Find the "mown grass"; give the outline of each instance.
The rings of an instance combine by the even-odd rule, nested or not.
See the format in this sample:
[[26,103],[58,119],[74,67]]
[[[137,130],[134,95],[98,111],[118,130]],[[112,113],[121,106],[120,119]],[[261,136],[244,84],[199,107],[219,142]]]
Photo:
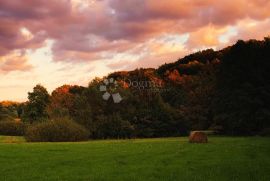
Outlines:
[[109,181],[113,180],[120,181],[135,181],[139,180],[152,181],[157,180],[172,181],[179,180],[198,181],[203,180],[223,181],[240,180],[247,181],[251,180],[266,181],[270,181],[270,138],[252,137],[241,138],[221,137],[210,137],[208,144],[192,144],[188,143],[187,138],[171,138],[149,139],[123,140],[116,140],[94,141],[75,143],[23,143],[23,138],[17,137],[12,139],[11,143],[4,140],[11,139],[6,137],[0,137],[0,180],[19,180],[36,181],[43,180],[54,181],[58,180],[69,181]]

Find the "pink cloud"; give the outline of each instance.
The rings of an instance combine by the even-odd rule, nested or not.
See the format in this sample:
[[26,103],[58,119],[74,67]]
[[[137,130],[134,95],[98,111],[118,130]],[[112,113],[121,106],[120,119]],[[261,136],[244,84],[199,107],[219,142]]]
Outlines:
[[237,35],[232,37],[229,42],[233,42],[238,40],[239,38],[244,40],[253,39],[262,39],[267,36],[270,36],[270,16],[269,18],[263,21],[256,21],[248,19],[243,20],[239,22],[236,26],[236,27],[238,30],[238,31]]
[[[242,20],[248,18],[258,21],[263,21],[270,16],[270,2],[267,0],[237,0],[233,1],[223,0],[161,0],[158,2],[154,0],[99,0],[89,6],[80,2],[88,2],[81,0],[26,0],[22,1],[12,0],[0,0],[0,56],[5,56],[16,50],[31,49],[36,49],[42,47],[46,39],[52,39],[54,42],[52,48],[53,57],[55,61],[87,61],[103,59],[105,54],[127,53],[135,47],[163,34],[181,34],[190,33],[190,38],[187,44],[187,48],[205,47],[219,44],[217,37],[220,35],[220,31],[228,26],[234,26]],[[21,32],[21,28],[26,28],[31,34],[31,38],[26,38]],[[267,30],[253,31],[254,37],[263,36]],[[155,58],[150,54],[144,58],[148,59]],[[208,28],[210,23],[214,28]],[[87,8],[80,8],[84,5]]]

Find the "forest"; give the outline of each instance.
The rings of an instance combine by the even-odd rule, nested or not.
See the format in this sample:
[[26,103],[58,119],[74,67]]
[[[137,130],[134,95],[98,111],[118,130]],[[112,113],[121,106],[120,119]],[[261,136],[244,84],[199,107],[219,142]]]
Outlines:
[[[28,101],[21,103],[6,101],[0,103],[0,135],[25,135],[29,141],[73,141],[87,139],[129,138],[170,137],[186,135],[192,130],[210,130],[217,134],[228,135],[270,135],[270,108],[269,104],[270,98],[270,36],[261,40],[238,41],[233,45],[221,50],[208,49],[191,54],[172,63],[161,65],[158,69],[148,68],[142,68],[131,71],[114,72],[105,77],[92,80],[87,87],[75,85],[64,85],[57,88],[50,94],[44,86],[38,84],[28,94]],[[108,95],[104,96],[105,86]],[[117,97],[119,102],[114,102]]]

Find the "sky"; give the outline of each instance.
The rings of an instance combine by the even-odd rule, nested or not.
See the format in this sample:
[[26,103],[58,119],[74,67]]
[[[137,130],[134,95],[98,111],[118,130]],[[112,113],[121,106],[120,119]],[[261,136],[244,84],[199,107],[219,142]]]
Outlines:
[[41,84],[47,88],[49,92],[62,85],[66,84],[86,86],[94,77],[102,77],[111,72],[125,70],[131,70],[142,67],[146,68],[151,67],[156,68],[160,65],[174,61],[190,53],[208,48],[220,49],[234,43],[239,39],[262,39],[270,34],[270,0],[265,0],[0,0],[0,100],[27,101],[27,92],[31,91],[36,84]]

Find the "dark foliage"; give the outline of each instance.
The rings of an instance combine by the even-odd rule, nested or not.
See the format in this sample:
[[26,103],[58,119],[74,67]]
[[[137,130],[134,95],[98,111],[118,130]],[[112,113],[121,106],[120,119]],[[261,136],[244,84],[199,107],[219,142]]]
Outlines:
[[0,135],[16,136],[20,136],[24,135],[25,127],[24,123],[20,122],[10,121],[0,121]]
[[46,110],[50,100],[50,96],[47,91],[46,88],[41,85],[37,84],[33,89],[33,92],[29,92],[28,95],[28,99],[29,101],[25,104],[24,109],[24,116],[25,120],[27,120],[31,123],[48,118],[48,114]]
[[89,137],[89,132],[82,126],[71,120],[67,118],[64,118],[60,119],[52,120],[34,124],[27,128],[25,136],[27,140],[27,141],[36,142],[57,142],[72,141],[70,142],[76,141],[80,141],[87,140]]
[[265,128],[270,127],[270,108],[269,104],[270,96],[270,39],[268,37],[263,41],[250,40],[249,42],[239,41],[226,52],[223,56],[218,74],[217,75],[217,84],[214,107],[213,108],[216,122],[224,127],[224,131],[229,134],[246,135],[253,135],[258,133]]

